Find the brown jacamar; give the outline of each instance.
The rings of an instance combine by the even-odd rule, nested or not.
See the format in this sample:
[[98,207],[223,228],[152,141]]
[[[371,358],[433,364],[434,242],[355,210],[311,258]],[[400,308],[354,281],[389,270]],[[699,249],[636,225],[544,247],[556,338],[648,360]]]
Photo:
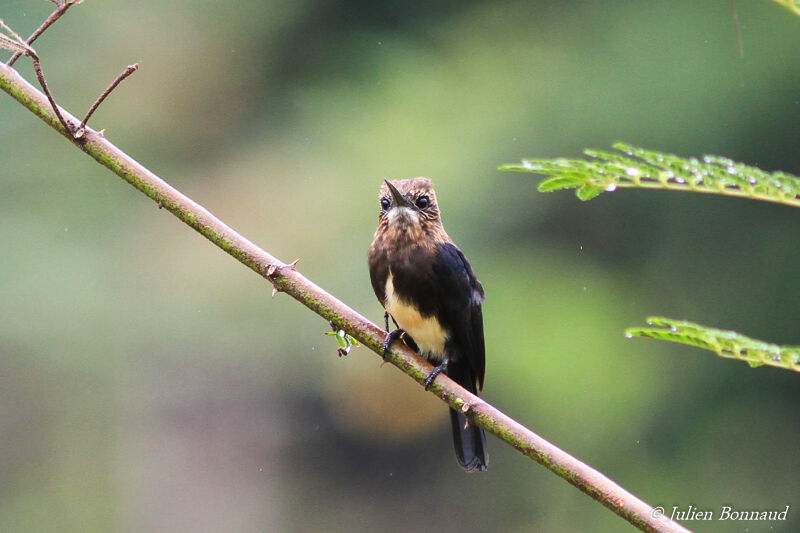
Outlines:
[[[400,337],[436,367],[425,379],[427,389],[441,371],[472,393],[482,388],[485,369],[485,352],[482,313],[484,290],[474,273],[468,260],[447,234],[442,224],[436,196],[430,178],[418,178],[383,182],[379,195],[380,210],[378,227],[368,254],[370,276],[374,292],[386,311],[386,330],[390,315],[398,328],[387,335],[384,347],[384,355],[392,342]],[[489,463],[484,430],[469,423],[464,415],[451,409],[450,413],[456,456],[461,467],[467,471],[484,471]]]

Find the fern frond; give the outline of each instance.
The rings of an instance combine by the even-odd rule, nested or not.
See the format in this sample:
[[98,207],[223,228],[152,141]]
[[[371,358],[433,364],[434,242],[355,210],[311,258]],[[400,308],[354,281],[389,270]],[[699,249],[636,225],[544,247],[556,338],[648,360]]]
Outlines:
[[619,188],[641,188],[691,191],[749,198],[800,207],[800,178],[780,171],[771,173],[723,157],[708,155],[700,160],[696,158],[684,158],[674,155],[640,148],[620,142],[613,145],[620,153],[586,149],[584,153],[593,159],[537,159],[523,160],[521,164],[509,164],[501,166],[500,170],[529,172],[549,176],[537,186],[541,192],[575,188],[577,197],[585,201],[593,198],[603,192],[611,192]]
[[626,337],[645,337],[681,343],[713,351],[722,357],[746,361],[753,367],[768,365],[800,372],[800,346],[783,346],[750,338],[735,332],[711,328],[690,322],[660,317],[649,317],[646,322],[652,327],[627,328],[625,332]]

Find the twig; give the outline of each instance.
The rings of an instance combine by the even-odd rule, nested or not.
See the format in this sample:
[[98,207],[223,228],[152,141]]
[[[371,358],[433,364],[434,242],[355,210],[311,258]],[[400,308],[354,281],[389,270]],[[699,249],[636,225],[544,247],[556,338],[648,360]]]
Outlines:
[[85,135],[85,126],[91,116],[112,91],[125,79],[138,69],[138,64],[130,65],[114,79],[110,85],[105,89],[89,109],[78,127],[74,129],[70,124],[65,121],[50,91],[41,67],[39,57],[30,45],[42,33],[65,13],[67,9],[82,0],[51,0],[58,7],[38,29],[25,41],[0,19],[0,25],[13,36],[14,40],[0,34],[0,45],[15,51],[6,66],[11,67],[20,56],[25,55],[31,57],[37,78],[54,111],[56,116],[66,131],[72,134],[74,139],[82,139]]
[[[84,141],[76,146],[105,166],[246,266],[272,282],[275,287],[291,296],[325,319],[339,327],[379,355],[386,333],[380,328],[305,277],[295,269],[262,250],[226,225],[201,206],[169,185],[100,135],[90,130]],[[687,529],[662,514],[596,470],[573,457],[442,375],[434,383],[430,391],[455,409],[465,414],[471,422],[487,430],[596,500],[643,531],[654,532],[689,533]],[[0,63],[0,88],[60,132],[58,117],[54,116],[44,96],[13,70]],[[422,385],[432,366],[406,347],[396,345],[385,358]]]
[[[19,41],[10,38],[0,33],[0,48],[5,48],[17,52],[21,52],[25,54],[26,50],[25,46],[21,45]],[[0,18],[0,26],[1,26],[9,31],[13,31],[6,24]]]
[[73,136],[77,139],[82,138],[85,133],[85,126],[89,119],[98,107],[113,90],[125,79],[138,69],[139,67],[138,63],[129,66],[115,78],[115,79],[101,94],[87,112]]
[[2,40],[5,43],[11,48],[8,49],[13,49],[23,54],[30,48],[26,42],[10,27],[0,18],[0,26],[11,35],[12,39],[1,34]]
[[[71,133],[72,129],[69,124],[65,121],[50,91],[43,73],[38,55],[32,47],[26,42],[12,29],[5,24],[3,20],[0,20],[0,26],[10,34],[15,39],[10,39],[2,35],[0,40],[7,48],[16,49],[15,54],[25,55],[31,58],[37,78],[54,112],[60,123],[67,132]],[[11,68],[7,64],[6,68]]]
[[29,54],[33,62],[34,69],[36,73],[39,82],[56,116],[66,131],[70,133],[72,132],[72,127],[66,122],[47,85],[40,63],[38,56]]
[[[68,9],[78,2],[74,0],[62,1],[50,0],[57,5],[56,9],[31,35],[25,42],[29,45],[35,41],[46,29],[64,15]],[[14,53],[6,64],[7,66],[11,67],[21,55],[25,55],[20,50]]]

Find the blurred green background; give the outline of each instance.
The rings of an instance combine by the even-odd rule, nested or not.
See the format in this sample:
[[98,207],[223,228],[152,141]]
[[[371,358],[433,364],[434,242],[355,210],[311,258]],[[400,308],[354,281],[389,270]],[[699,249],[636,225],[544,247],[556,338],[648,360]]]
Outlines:
[[[622,337],[624,328],[655,314],[691,320],[780,343],[799,344],[799,210],[746,200],[656,191],[618,191],[584,204],[568,193],[539,194],[535,176],[497,172],[496,166],[526,157],[576,156],[585,147],[607,148],[616,139],[681,155],[720,154],[764,168],[799,174],[800,19],[767,0],[707,1],[580,2],[496,1],[389,2],[356,0],[175,2],[104,0],[79,4],[35,44],[58,102],[79,116],[123,66],[138,61],[141,69],[114,93],[90,122],[113,142],[260,246],[287,262],[300,257],[300,271],[376,322],[383,317],[368,280],[365,255],[376,224],[380,179],[432,176],[449,233],[467,254],[486,289],[487,399],[552,442],[594,466],[654,506],[767,510],[792,506],[786,522],[686,522],[696,531],[800,531],[799,376],[780,369],[755,369],[696,349]],[[247,270],[58,136],[6,95],[0,95],[0,532],[123,531],[632,531],[625,522],[536,464],[489,436],[492,463],[486,475],[464,475],[454,461],[445,406],[363,347],[340,359],[325,322]],[[44,0],[0,0],[0,17],[25,36],[53,9]],[[29,61],[19,61],[18,69],[33,81]]]

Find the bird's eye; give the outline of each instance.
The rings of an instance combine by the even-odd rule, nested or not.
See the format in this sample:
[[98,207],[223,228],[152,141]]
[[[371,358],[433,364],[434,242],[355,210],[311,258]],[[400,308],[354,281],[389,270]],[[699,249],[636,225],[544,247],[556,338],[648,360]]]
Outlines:
[[384,197],[385,198],[381,198],[380,202],[381,208],[382,211],[386,211],[389,207],[390,203],[389,199]]
[[421,196],[421,197],[417,199],[415,203],[418,208],[423,209],[427,208],[429,205],[429,198],[426,196]]

